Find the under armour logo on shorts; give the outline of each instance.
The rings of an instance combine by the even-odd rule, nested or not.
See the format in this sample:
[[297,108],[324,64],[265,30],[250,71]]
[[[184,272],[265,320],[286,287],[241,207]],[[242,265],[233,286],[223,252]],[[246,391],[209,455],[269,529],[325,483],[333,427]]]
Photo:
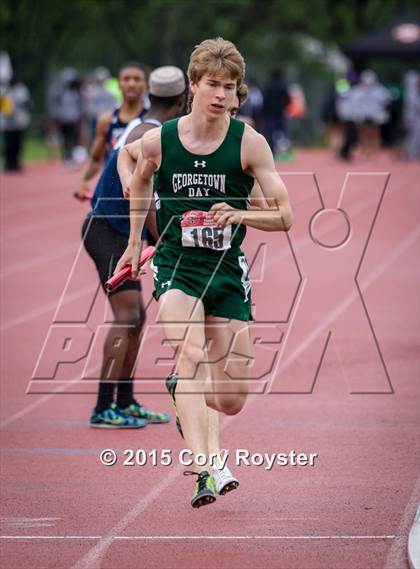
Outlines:
[[194,160],[194,167],[198,168],[196,167],[200,166],[204,168],[205,166],[206,168],[206,161],[204,161],[204,160],[200,162],[196,160],[195,162]]

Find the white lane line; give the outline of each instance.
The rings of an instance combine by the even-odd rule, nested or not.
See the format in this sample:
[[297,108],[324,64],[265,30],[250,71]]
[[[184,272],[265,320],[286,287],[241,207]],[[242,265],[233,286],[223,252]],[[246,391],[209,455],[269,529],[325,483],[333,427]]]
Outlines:
[[[291,356],[283,361],[283,355],[287,341],[287,337],[291,332],[293,328],[293,320],[289,328],[283,342],[283,347],[280,352],[277,365],[272,377],[273,378],[287,369],[321,333],[326,331],[331,324],[336,321],[339,316],[359,297],[358,289],[355,286],[353,291],[345,297],[337,307],[323,318],[323,319],[290,355]],[[419,235],[419,230],[416,228],[396,247],[390,252],[382,263],[377,265],[368,275],[359,280],[359,283],[364,292],[368,289],[371,284],[378,279],[381,274],[396,261],[397,261],[404,252],[417,242]],[[299,303],[299,299],[296,305],[295,314]]]
[[384,565],[384,569],[400,569],[407,566],[407,545],[408,535],[413,522],[418,504],[420,500],[420,480],[417,480],[406,507],[402,515],[396,534],[396,538],[390,549]]
[[57,522],[61,520],[61,518],[47,517],[36,518],[14,517],[4,517],[0,519],[0,525],[6,527],[7,525],[10,531],[13,527],[17,532],[19,528],[21,532],[23,530],[27,530],[30,528],[42,528],[51,527],[55,526]]
[[[78,569],[95,567],[96,568],[100,567],[101,560],[114,539],[117,533],[121,533],[153,500],[158,497],[171,482],[177,477],[181,470],[181,469],[175,469],[157,486],[131,510],[126,515],[122,520],[103,537],[99,537],[100,541],[83,557],[74,565],[74,569]],[[51,394],[43,397],[39,400],[39,404],[47,399],[49,399],[55,394]],[[229,416],[229,420],[223,421],[223,428],[234,418]],[[381,271],[376,273],[375,278],[386,268],[384,266]],[[12,416],[9,420],[5,420],[9,423],[15,420]],[[25,409],[16,415],[26,414]],[[320,539],[325,537],[319,536]]]
[[[56,310],[58,302],[54,301],[47,304],[42,305],[36,309],[6,322],[0,327],[0,331],[5,331],[17,326],[37,317]],[[67,304],[84,296],[90,293],[91,294],[95,292],[97,287],[96,282],[94,288],[92,284],[66,296],[65,300],[62,303],[62,305]]]
[[82,569],[91,568],[100,569],[102,560],[117,535],[123,533],[130,524],[135,521],[138,516],[152,504],[155,499],[179,476],[183,470],[183,466],[179,464],[143,498],[113,527],[109,530],[105,536],[101,537],[95,545],[72,566],[72,569]]
[[[52,303],[47,303],[49,304],[42,305],[37,309],[7,322],[0,328],[0,330],[5,330],[24,323],[32,319],[42,315],[51,310]],[[308,243],[308,239],[307,236],[293,242],[294,251],[296,252],[305,247]],[[274,264],[280,263],[283,258],[288,258],[290,255],[290,251],[287,246],[286,249],[282,251],[281,255],[276,257],[272,263],[272,259],[268,264],[269,267]],[[361,213],[373,203],[368,199],[365,204],[361,203],[354,211],[354,215]],[[323,230],[320,234],[328,233],[330,230],[334,229],[338,222],[332,221],[324,226]],[[58,303],[54,303],[54,307],[61,306],[62,301],[64,304],[69,301],[65,297],[65,288]],[[299,205],[310,199],[306,196],[304,199],[294,201],[295,205]],[[291,175],[296,173],[290,172],[282,173],[283,174]],[[394,193],[394,191],[388,190],[390,195]],[[305,172],[301,174],[314,174],[309,172]],[[77,259],[80,252],[80,248],[77,254]],[[73,272],[74,264],[71,270]],[[67,281],[69,283],[70,276]],[[376,175],[379,173],[373,173]]]
[[73,226],[78,223],[82,223],[84,218],[80,219],[80,215],[72,217],[65,217],[64,219],[60,217],[56,219],[52,218],[48,220],[43,220],[38,223],[32,223],[28,225],[17,226],[10,230],[4,230],[4,236],[1,240],[2,243],[6,243],[10,241],[23,238],[35,233],[44,231],[49,232],[54,228],[60,227],[60,229],[64,226],[72,224]]
[[[58,389],[56,389],[52,392],[41,397],[14,414],[0,422],[0,427],[4,428],[8,426],[21,418],[48,401],[57,394],[65,392],[68,389],[75,383],[81,379],[78,375],[76,378],[71,379],[68,383],[60,385]],[[93,367],[91,371],[95,371]]]
[[[63,393],[70,389],[75,384],[81,381],[80,375],[76,375],[71,379],[59,385],[51,392],[41,397],[14,414],[6,418],[2,421],[0,421],[0,429],[8,426],[42,405],[58,394]],[[91,367],[86,372],[87,376],[96,370],[96,366],[94,362]],[[159,333],[159,329],[155,328],[148,337],[151,338]]]
[[[177,475],[179,470],[177,469],[169,474],[167,478],[162,480],[159,487],[154,488],[149,494],[129,511],[123,519],[115,526],[72,567],[72,569],[100,569],[102,560],[113,541],[113,536],[124,531],[131,521],[135,520],[138,514],[144,510],[143,504],[147,501],[151,501],[151,496],[158,497],[160,493],[164,490]],[[417,236],[418,231],[415,228],[404,241],[404,250],[399,245],[396,249],[398,252],[398,256],[393,254],[395,250],[390,253],[387,258],[387,262],[382,263],[374,272],[374,277],[370,279],[367,285],[367,279],[364,279],[364,291],[376,280],[384,270],[390,266],[405,250],[411,246],[413,242],[413,238]],[[221,432],[236,417],[232,415],[224,419],[221,426]],[[259,394],[255,394],[248,398],[248,407],[252,400]],[[288,365],[292,364],[292,358],[288,358]],[[292,354],[295,360],[298,356],[297,353]],[[347,296],[353,298],[354,293],[351,293]]]
[[[74,293],[67,299],[64,291],[59,302],[50,303],[40,306],[39,308],[7,322],[0,327],[1,331],[6,330],[24,323],[32,319],[42,315],[48,312],[53,308],[57,308],[57,305],[61,306],[61,303],[65,304],[75,299],[79,298],[78,293]],[[288,247],[287,250],[282,251],[281,255],[268,262],[268,267],[274,264],[280,263],[283,258],[287,258],[290,254]],[[293,245],[295,252],[296,252],[305,247],[308,242],[307,237],[294,241]],[[331,222],[326,224],[321,234],[326,233],[335,227],[336,222]],[[364,205],[362,204],[355,210],[354,214],[357,215],[365,210],[370,204],[369,200],[368,203]],[[80,291],[80,296],[84,296],[86,288]],[[78,256],[80,253],[79,249]]]
[[45,254],[47,255],[32,256],[28,259],[24,261],[9,265],[5,270],[0,273],[0,279],[4,279],[11,276],[34,268],[54,261],[71,254],[78,250],[80,243],[78,242],[73,242],[57,249],[55,249],[53,253]]
[[[183,536],[163,535],[141,535],[139,536],[112,536],[111,540],[129,541],[132,540],[224,540],[392,540],[396,537],[393,535],[335,535],[330,536],[324,535],[282,536],[284,535],[276,536],[258,535],[254,536],[232,535],[228,536],[224,535],[187,535]],[[94,540],[103,539],[105,536],[79,536],[75,535],[63,536],[23,536],[25,535],[13,536],[6,535],[0,537],[0,539],[7,540]]]
[[[365,291],[382,273],[390,265],[408,248],[416,241],[418,233],[418,229],[414,229],[404,241],[389,254],[385,262],[375,268],[372,274],[363,279],[363,287]],[[51,393],[43,396],[20,411],[0,422],[0,427],[6,427],[27,414],[44,403],[51,399],[54,395],[64,391],[70,387],[72,383],[76,382],[79,378],[75,378],[74,381],[70,381],[68,386],[65,385]],[[333,316],[322,323],[322,327],[331,324],[332,320],[338,316],[349,304],[349,301],[353,301],[357,292],[353,292],[344,299]],[[300,354],[305,347],[300,346],[291,356],[288,361],[280,364],[280,369],[283,370],[295,360]]]

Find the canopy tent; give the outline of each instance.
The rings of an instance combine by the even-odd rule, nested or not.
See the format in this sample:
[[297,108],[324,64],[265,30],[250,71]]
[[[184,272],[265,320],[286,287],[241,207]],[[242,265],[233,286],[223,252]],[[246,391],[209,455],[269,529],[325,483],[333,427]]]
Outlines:
[[354,61],[358,61],[373,58],[398,58],[406,60],[420,59],[420,19],[412,15],[402,15],[389,22],[387,25],[343,46],[342,50],[344,54]]

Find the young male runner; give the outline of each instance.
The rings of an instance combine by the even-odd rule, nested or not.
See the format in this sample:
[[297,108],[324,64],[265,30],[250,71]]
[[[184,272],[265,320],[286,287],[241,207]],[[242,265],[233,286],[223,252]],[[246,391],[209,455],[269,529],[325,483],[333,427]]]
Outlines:
[[[215,482],[210,473],[207,406],[229,415],[238,413],[244,405],[247,395],[247,363],[250,357],[250,343],[248,321],[252,318],[247,262],[240,248],[248,226],[267,231],[289,230],[292,222],[292,215],[285,187],[276,171],[271,152],[264,138],[247,125],[228,117],[227,110],[231,108],[237,89],[243,82],[245,70],[244,60],[232,42],[218,38],[204,41],[196,47],[191,56],[188,71],[190,89],[194,96],[191,113],[181,119],[168,122],[143,137],[138,164],[130,184],[130,235],[128,247],[116,267],[116,273],[127,263],[132,263],[134,277],[138,274],[137,266],[141,247],[141,231],[150,202],[152,178],[155,172],[154,189],[159,201],[156,206],[158,228],[161,238],[153,263],[155,274],[155,297],[159,302],[158,320],[164,324],[165,335],[176,351],[176,372],[167,379],[167,386],[175,405],[185,440],[194,457],[197,481],[191,503],[195,508],[216,500]],[[247,210],[247,201],[256,177],[269,208],[264,210]],[[207,361],[222,361],[226,362],[223,375],[212,376]],[[202,454],[208,458],[206,464],[199,466],[197,459]],[[205,328],[212,331],[206,339]]]
[[[155,413],[140,405],[134,398],[132,376],[139,347],[140,335],[145,319],[145,315],[139,281],[128,281],[108,296],[115,320],[114,325],[109,331],[105,344],[97,404],[90,420],[91,427],[110,428],[137,428],[143,426],[148,422],[159,423],[168,422],[171,418],[165,413]],[[97,186],[92,201],[92,210],[84,222],[82,231],[85,247],[95,263],[103,288],[107,279],[111,276],[117,261],[127,246],[129,231],[129,203],[124,198],[117,170],[118,149],[111,154]],[[151,108],[144,117],[143,122],[133,130],[129,136],[134,140],[142,137],[145,132],[161,125],[163,121],[180,115],[185,101],[185,82],[183,72],[176,67],[166,66],[154,70],[150,77],[150,92]],[[115,342],[117,337],[120,342],[116,353]],[[114,403],[114,393],[117,389],[117,399]]]
[[121,67],[118,74],[118,82],[123,98],[122,104],[112,112],[108,112],[101,115],[98,120],[95,137],[89,152],[90,156],[74,194],[75,197],[82,200],[86,199],[86,194],[91,192],[87,183],[94,178],[108,158],[129,123],[137,117],[142,118],[147,111],[144,107],[143,98],[147,85],[146,74],[141,65],[136,62],[128,62]]
[[[239,482],[236,477],[232,474],[226,463],[222,466],[219,423],[219,415],[217,411],[208,407],[208,446],[209,454],[219,457],[219,460],[215,460],[212,472],[215,482],[218,494],[223,495],[235,489],[239,486]],[[129,188],[133,171],[139,155],[141,147],[141,138],[123,146],[118,155],[118,171],[122,184],[125,196],[129,197]],[[237,93],[234,99],[232,108],[228,109],[230,116],[235,117],[240,107],[247,98],[248,90],[246,85],[243,84],[238,87]],[[265,201],[256,181],[250,195],[250,207],[262,207],[266,206]],[[156,220],[156,211],[153,203],[147,217],[146,223],[151,224],[157,233]],[[223,362],[214,362],[212,368],[213,375],[223,375],[224,371],[223,367]],[[188,103],[188,109],[190,112],[193,98],[190,92]],[[211,333],[206,326],[205,331],[206,338]],[[182,437],[182,430],[178,420],[177,425],[179,431]]]

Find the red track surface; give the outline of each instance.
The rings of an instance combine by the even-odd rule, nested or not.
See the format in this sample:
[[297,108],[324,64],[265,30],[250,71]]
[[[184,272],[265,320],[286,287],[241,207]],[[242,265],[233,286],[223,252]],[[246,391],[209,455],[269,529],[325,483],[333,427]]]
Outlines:
[[[418,164],[399,163],[381,154],[373,162],[355,161],[341,207],[351,220],[350,240],[337,249],[320,247],[309,236],[310,218],[321,206],[311,172],[315,171],[326,208],[335,209],[348,168],[320,151],[299,152],[294,163],[281,166],[294,208],[296,223],[288,236],[300,270],[295,265],[286,235],[249,232],[246,249],[251,261],[260,243],[265,242],[252,268],[256,322],[254,332],[256,361],[252,374],[269,382],[264,395],[251,395],[243,413],[224,421],[222,442],[231,452],[230,465],[242,483],[238,491],[217,500],[216,504],[193,512],[188,503],[193,480],[183,477],[176,455],[183,446],[173,424],[151,426],[139,431],[106,432],[89,429],[87,423],[95,396],[80,393],[81,383],[31,382],[31,389],[45,394],[25,394],[78,250],[80,226],[87,207],[70,197],[76,174],[55,163],[30,167],[22,177],[1,176],[2,222],[2,357],[1,361],[2,473],[2,566],[13,568],[182,568],[353,569],[406,568],[406,540],[418,500],[417,473],[419,403],[417,351],[419,336]],[[72,321],[85,312],[97,279],[90,259],[83,253],[68,284],[58,317]],[[101,466],[98,455],[102,449],[172,448],[174,464],[170,467]],[[238,447],[264,453],[297,451],[319,453],[315,467],[234,467],[233,454]],[[328,246],[344,240],[347,230],[341,214],[329,210],[312,223],[313,237]],[[165,376],[166,365],[155,366],[155,356],[169,356],[160,346],[161,334],[154,328],[140,357],[138,376]],[[171,411],[160,381],[158,389],[148,382],[142,401],[154,408]],[[58,380],[78,380],[84,361],[59,368]],[[103,320],[105,303],[100,295],[88,322],[93,331]],[[148,324],[153,324],[156,305],[150,304]],[[53,364],[53,355],[44,354],[43,367]],[[261,391],[262,380],[252,381],[252,392]],[[147,276],[144,293],[150,300],[151,282]],[[92,349],[99,364],[100,340]],[[57,386],[68,392],[54,395]]]

